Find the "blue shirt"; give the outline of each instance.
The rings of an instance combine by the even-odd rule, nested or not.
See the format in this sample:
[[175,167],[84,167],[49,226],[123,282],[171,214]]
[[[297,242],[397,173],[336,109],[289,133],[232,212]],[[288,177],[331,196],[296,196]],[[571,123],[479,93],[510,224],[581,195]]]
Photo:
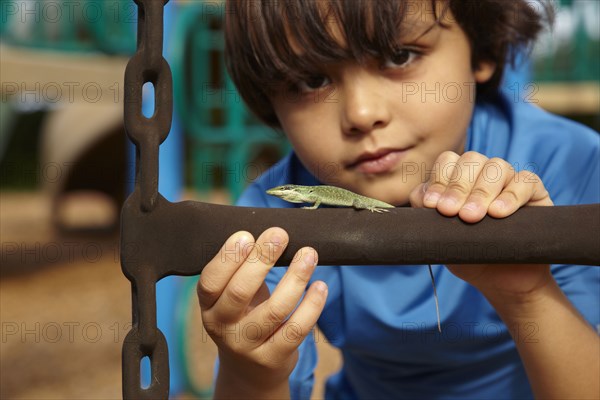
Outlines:
[[[323,279],[329,286],[328,300],[318,323],[328,342],[342,351],[343,363],[341,371],[328,379],[325,394],[327,399],[383,399],[400,398],[459,399],[533,398],[523,366],[507,328],[487,301],[476,289],[453,275],[442,265],[433,266],[441,312],[442,333],[438,333],[433,293],[427,267],[420,266],[318,266],[310,282]],[[502,93],[493,100],[477,103],[468,132],[466,149],[506,160],[518,170],[531,170],[540,176],[556,205],[598,203],[600,198],[600,135],[586,127],[546,112],[522,101],[515,103]],[[583,316],[597,329],[600,323],[600,268],[568,265],[553,265],[552,272],[559,285]],[[311,185],[320,184],[301,164],[295,154],[291,153],[251,185],[237,203],[242,206],[286,208],[299,206],[265,194],[266,189],[287,183]],[[308,399],[312,390],[313,373],[317,360],[315,339],[312,333],[300,347],[300,359],[290,378],[291,398]],[[519,340],[536,340],[537,328],[533,323],[520,327]],[[285,272],[285,268],[274,268],[266,279],[271,292]]]

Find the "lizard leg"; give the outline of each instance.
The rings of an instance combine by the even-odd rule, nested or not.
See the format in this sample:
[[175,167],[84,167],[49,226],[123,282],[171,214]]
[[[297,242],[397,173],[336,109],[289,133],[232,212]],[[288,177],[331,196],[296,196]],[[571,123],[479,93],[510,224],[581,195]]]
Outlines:
[[311,206],[306,206],[301,208],[306,209],[314,209],[318,208],[321,203],[321,202],[322,201],[318,200]]
[[367,209],[371,210],[372,207],[369,206],[360,200],[358,199],[353,199],[352,206],[353,207],[356,209]]
[[384,208],[374,207],[368,207],[368,210],[372,212],[382,213],[385,212],[389,212],[389,210]]
[[384,208],[376,207],[368,207],[367,209],[372,212],[382,213],[387,212],[389,212],[389,210]]
[[389,212],[389,210],[382,208],[374,206],[369,205],[359,199],[354,199],[353,202],[352,206],[357,209],[366,209],[372,212],[382,213],[383,212]]

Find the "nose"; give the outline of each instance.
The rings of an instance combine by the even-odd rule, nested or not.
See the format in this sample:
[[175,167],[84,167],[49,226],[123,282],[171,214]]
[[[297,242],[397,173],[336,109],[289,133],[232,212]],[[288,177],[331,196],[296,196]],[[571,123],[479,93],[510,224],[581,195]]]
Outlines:
[[358,67],[344,82],[340,104],[342,109],[342,129],[345,134],[351,136],[366,134],[378,129],[383,128],[389,124],[391,116],[389,105],[386,99],[386,91],[385,84],[375,72],[364,70],[358,71]]

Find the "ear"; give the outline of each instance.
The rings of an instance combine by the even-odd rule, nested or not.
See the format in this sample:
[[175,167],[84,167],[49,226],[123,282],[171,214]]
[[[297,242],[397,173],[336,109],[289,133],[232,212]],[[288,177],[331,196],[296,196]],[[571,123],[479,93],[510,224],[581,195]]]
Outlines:
[[491,78],[494,73],[496,69],[496,64],[490,61],[480,61],[474,72],[475,81],[478,83],[485,83]]

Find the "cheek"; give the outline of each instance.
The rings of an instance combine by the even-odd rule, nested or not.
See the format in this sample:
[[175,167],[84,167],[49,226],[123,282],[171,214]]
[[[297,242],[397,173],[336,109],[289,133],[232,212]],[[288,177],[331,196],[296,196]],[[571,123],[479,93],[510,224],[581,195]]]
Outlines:
[[332,117],[326,114],[323,110],[313,107],[308,113],[301,110],[279,110],[278,115],[282,127],[296,154],[304,166],[320,181],[327,181],[328,177],[335,175],[341,166],[338,162],[342,148],[341,144],[335,136],[336,129],[332,124]]
[[456,74],[457,79],[446,78],[442,80],[432,80],[421,83],[420,92],[410,100],[409,114],[405,114],[405,118],[411,118],[415,130],[421,132],[422,138],[430,141],[428,150],[432,152],[439,152],[435,156],[444,151],[449,150],[457,152],[461,151],[472,115],[475,99],[475,84],[469,77]]
[[426,76],[426,88],[422,90],[424,98],[420,99],[432,110],[429,114],[434,124],[445,126],[445,129],[461,134],[465,134],[470,120],[475,102],[476,84],[470,61],[470,54],[465,44],[461,42],[453,53],[447,49],[443,49],[430,64]]
[[445,122],[444,126],[440,128],[440,135],[439,139],[442,139],[452,147],[447,149],[458,153],[462,153],[469,125],[471,120],[474,107],[475,92],[473,86],[456,85],[451,91],[443,92],[446,97],[445,102],[441,103],[440,110],[440,121]]
[[331,152],[323,151],[328,147],[326,139],[322,138],[311,137],[311,138],[304,136],[297,137],[292,133],[287,135],[296,154],[305,166],[314,174],[315,170],[319,169],[321,165],[331,159]]

